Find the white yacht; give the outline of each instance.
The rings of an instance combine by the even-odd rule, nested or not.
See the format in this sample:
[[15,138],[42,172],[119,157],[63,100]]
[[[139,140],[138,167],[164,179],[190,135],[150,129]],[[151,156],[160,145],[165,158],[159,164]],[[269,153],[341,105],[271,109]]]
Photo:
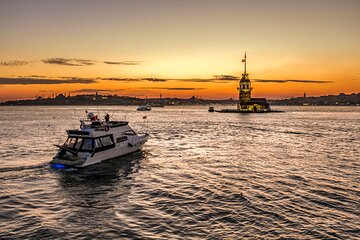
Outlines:
[[137,109],[137,111],[151,111],[151,107],[148,105],[141,105],[143,106],[139,106]]
[[104,160],[113,158],[125,155],[139,150],[148,139],[149,135],[148,133],[140,134],[135,133],[126,121],[109,121],[109,116],[105,117],[106,121],[98,120],[96,116],[90,112],[87,120],[80,120],[80,129],[72,130],[67,130],[68,137],[63,145],[54,145],[59,148],[58,152],[50,163],[55,167],[59,167],[60,168],[68,166],[75,167],[83,167],[100,162]]

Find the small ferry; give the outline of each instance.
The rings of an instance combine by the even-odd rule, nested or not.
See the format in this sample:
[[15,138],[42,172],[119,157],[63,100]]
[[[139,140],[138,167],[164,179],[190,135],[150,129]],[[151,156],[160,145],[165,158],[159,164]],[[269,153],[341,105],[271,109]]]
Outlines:
[[142,146],[148,139],[149,135],[148,133],[138,134],[130,127],[126,121],[109,121],[109,115],[105,115],[105,120],[99,120],[92,112],[88,112],[86,120],[80,120],[80,129],[71,130],[67,130],[68,137],[63,145],[54,145],[59,148],[58,152],[50,163],[55,167],[61,168],[64,167],[83,167],[104,161],[105,160],[121,156],[140,150]]
[[151,107],[148,105],[141,105],[143,106],[139,106],[137,109],[137,111],[151,111]]

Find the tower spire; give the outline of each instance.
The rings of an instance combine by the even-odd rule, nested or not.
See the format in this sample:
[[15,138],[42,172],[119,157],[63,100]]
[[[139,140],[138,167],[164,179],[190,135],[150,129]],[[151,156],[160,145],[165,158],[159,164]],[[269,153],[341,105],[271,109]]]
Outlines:
[[244,59],[242,59],[242,63],[243,61],[245,63],[244,68],[244,75],[246,75],[246,50],[245,52]]

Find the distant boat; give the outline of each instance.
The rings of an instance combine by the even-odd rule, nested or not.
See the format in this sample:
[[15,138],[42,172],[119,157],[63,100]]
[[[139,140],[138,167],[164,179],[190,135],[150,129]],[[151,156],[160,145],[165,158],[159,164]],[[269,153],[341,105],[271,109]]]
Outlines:
[[139,106],[137,109],[137,111],[151,111],[151,107],[148,105],[141,105],[143,106]]
[[208,110],[208,112],[214,112],[214,110],[215,112],[214,107],[210,106]]
[[154,107],[164,107],[164,104],[160,103],[153,103],[149,106]]

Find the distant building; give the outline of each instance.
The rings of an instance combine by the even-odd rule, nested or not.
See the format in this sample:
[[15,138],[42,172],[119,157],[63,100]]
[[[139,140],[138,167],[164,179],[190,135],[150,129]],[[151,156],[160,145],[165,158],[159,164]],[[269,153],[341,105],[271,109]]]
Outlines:
[[56,96],[55,99],[58,100],[65,100],[66,98],[67,97],[63,94],[60,94]]
[[255,112],[259,112],[270,111],[270,106],[268,102],[265,98],[251,98],[251,90],[252,92],[251,82],[246,71],[246,52],[245,54],[245,58],[241,61],[245,63],[244,68],[244,73],[242,74],[242,78],[240,79],[239,86],[238,91],[239,89],[239,99],[237,107],[238,110],[242,111]]

